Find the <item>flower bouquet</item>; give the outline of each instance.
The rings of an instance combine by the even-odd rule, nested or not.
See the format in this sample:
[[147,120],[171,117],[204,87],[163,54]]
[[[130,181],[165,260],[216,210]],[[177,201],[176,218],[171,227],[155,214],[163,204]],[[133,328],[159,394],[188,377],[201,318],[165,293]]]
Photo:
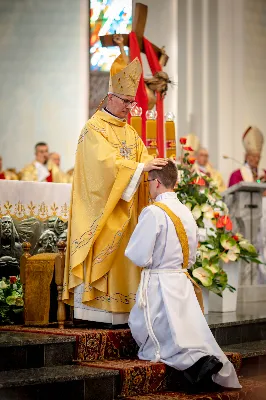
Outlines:
[[228,282],[227,274],[222,267],[223,263],[236,262],[241,259],[249,263],[262,263],[258,258],[258,253],[254,246],[239,233],[234,233],[232,224],[226,204],[223,202],[221,197],[213,180],[206,175],[197,172],[193,167],[196,159],[189,156],[193,149],[185,146],[186,142],[186,138],[181,138],[180,141],[182,148],[181,159],[177,166],[178,170],[178,183],[176,187],[176,192],[178,199],[190,209],[198,227],[199,237],[199,241],[196,261],[190,272],[193,277],[198,283],[220,296],[222,296],[222,292],[227,288],[231,291],[236,291]]
[[19,277],[14,276],[10,276],[9,279],[3,278],[0,281],[0,324],[12,324],[22,322],[23,308],[24,303],[23,299],[22,286]]

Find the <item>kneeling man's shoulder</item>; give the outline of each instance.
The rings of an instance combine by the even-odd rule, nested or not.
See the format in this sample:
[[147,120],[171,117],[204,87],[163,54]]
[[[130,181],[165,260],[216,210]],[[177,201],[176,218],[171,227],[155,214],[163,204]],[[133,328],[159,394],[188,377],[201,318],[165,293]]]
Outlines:
[[145,218],[143,217],[150,218],[155,218],[157,217],[159,213],[164,211],[154,205],[150,205],[146,207],[141,211],[140,218]]

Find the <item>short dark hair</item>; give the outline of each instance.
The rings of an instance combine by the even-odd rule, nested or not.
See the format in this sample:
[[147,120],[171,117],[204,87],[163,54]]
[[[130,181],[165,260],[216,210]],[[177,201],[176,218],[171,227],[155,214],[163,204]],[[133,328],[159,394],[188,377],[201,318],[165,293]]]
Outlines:
[[37,149],[37,147],[42,146],[48,146],[47,143],[43,142],[38,142],[35,146],[35,152]]
[[157,179],[168,189],[172,189],[175,187],[177,180],[178,175],[177,174],[177,169],[175,163],[168,159],[168,163],[164,166],[163,166],[161,170],[157,170],[155,169],[150,171],[150,175],[152,179]]

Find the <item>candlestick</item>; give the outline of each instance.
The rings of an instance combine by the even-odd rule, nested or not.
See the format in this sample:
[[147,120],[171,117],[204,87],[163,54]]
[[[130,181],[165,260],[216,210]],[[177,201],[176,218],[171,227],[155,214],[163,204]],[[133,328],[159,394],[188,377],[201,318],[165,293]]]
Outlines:
[[176,159],[176,147],[175,130],[174,115],[172,112],[168,112],[165,116],[165,127],[166,147],[166,154],[167,158],[170,158],[174,160]]
[[130,121],[130,125],[136,130],[140,137],[142,137],[142,117],[141,119],[142,112],[142,108],[137,106],[133,108],[130,113],[131,115]]
[[146,113],[146,145],[149,154],[155,157],[157,157],[158,152],[157,147],[157,122],[156,120],[157,116],[157,112],[154,110],[148,110]]

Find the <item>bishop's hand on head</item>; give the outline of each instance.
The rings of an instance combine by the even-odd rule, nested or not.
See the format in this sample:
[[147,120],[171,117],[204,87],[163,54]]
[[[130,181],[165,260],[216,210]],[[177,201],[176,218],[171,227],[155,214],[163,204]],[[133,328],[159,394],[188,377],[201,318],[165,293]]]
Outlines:
[[144,172],[148,172],[155,169],[160,170],[168,163],[168,160],[163,158],[156,158],[146,163],[143,170]]

